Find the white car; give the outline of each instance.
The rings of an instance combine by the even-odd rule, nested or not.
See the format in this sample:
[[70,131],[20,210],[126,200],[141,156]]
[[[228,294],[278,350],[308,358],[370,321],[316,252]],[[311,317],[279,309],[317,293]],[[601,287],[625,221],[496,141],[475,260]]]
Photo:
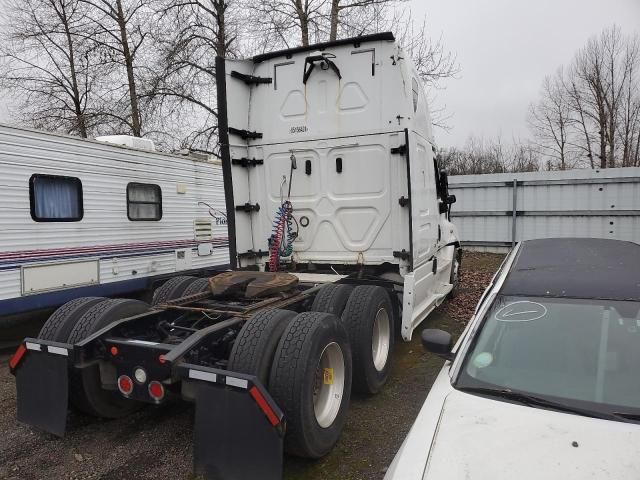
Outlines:
[[564,238],[524,241],[512,250],[480,300],[474,316],[454,348],[449,333],[439,330],[423,330],[422,341],[427,350],[447,360],[436,380],[413,426],[388,470],[384,480],[448,479],[496,480],[505,479],[640,479],[640,267],[640,244],[612,240]]

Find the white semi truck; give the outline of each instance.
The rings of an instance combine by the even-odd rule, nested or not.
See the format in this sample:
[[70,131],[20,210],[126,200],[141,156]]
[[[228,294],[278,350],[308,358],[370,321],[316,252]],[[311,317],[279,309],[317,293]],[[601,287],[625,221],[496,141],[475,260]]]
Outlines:
[[219,126],[232,270],[206,279],[185,278],[166,283],[155,293],[153,307],[135,300],[78,299],[61,307],[47,322],[38,338],[27,338],[10,361],[17,383],[19,420],[62,436],[65,430],[68,403],[85,412],[104,417],[121,417],[147,403],[160,404],[172,396],[195,402],[194,453],[196,471],[217,479],[251,478],[278,479],[282,474],[282,452],[318,459],[332,450],[345,424],[351,389],[374,394],[381,389],[389,376],[395,335],[409,340],[416,326],[456,288],[461,255],[456,229],[449,221],[449,209],[455,199],[447,193],[447,177],[436,165],[427,101],[414,65],[389,32],[265,54],[244,60],[217,59]]

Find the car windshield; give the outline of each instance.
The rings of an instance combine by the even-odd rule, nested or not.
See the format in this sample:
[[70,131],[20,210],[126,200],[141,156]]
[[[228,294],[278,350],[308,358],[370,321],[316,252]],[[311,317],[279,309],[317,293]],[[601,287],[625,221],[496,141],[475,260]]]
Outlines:
[[600,412],[640,415],[640,302],[569,299],[513,297],[503,296],[497,298],[467,354],[456,384],[456,388],[512,390]]

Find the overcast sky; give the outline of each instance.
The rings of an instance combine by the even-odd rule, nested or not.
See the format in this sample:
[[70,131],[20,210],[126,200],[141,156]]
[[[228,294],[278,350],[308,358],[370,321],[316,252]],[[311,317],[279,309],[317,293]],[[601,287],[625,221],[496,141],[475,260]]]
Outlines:
[[433,38],[442,34],[446,46],[457,54],[461,70],[459,79],[445,82],[446,90],[438,93],[438,102],[445,105],[453,117],[449,122],[453,129],[448,133],[436,129],[436,141],[440,146],[463,145],[468,136],[502,136],[506,142],[514,138],[528,138],[529,134],[526,123],[526,113],[529,103],[536,99],[544,77],[554,72],[560,65],[569,63],[577,50],[593,35],[613,24],[619,25],[624,33],[640,32],[640,0],[412,0],[413,10],[421,16],[426,14]]
[[[504,141],[529,138],[526,122],[527,106],[537,98],[540,86],[545,76],[554,72],[560,65],[570,63],[574,53],[592,36],[606,27],[617,23],[625,33],[640,33],[640,0],[411,0],[416,19],[426,14],[432,37],[442,36],[446,47],[457,54],[461,72],[458,79],[446,81],[443,85],[445,89],[437,93],[438,105],[446,105],[448,113],[453,115],[449,122],[452,128],[449,133],[436,129],[436,140],[440,146],[462,146],[470,135],[493,137],[501,135]],[[6,121],[6,100],[0,92],[0,121]],[[0,17],[0,30],[3,23]]]

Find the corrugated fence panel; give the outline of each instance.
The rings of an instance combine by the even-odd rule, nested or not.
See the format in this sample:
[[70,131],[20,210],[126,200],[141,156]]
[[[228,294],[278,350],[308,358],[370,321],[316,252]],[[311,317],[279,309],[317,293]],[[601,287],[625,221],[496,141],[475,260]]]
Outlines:
[[628,240],[640,243],[640,168],[619,168],[598,170],[575,170],[559,172],[529,172],[525,173],[450,176],[450,193],[457,196],[457,202],[453,205],[452,216],[458,228],[463,242],[469,247],[496,249],[505,249],[515,241],[535,238],[554,237],[596,237]]

